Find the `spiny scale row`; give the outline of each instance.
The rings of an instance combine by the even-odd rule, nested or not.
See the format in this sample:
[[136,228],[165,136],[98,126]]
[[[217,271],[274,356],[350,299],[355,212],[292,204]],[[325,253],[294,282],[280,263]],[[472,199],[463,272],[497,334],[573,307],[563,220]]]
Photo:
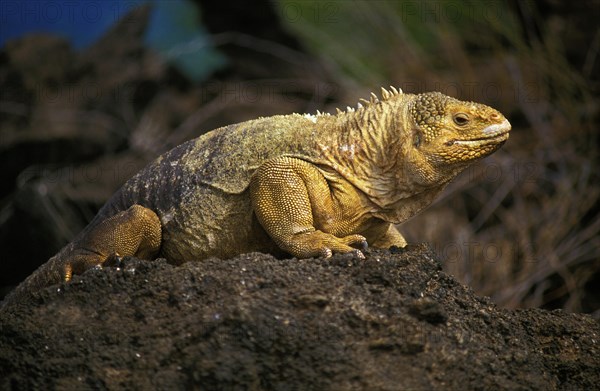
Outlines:
[[[347,105],[346,112],[354,112],[355,110],[370,106],[370,105],[379,103],[379,98],[376,94],[372,92],[369,101],[363,98],[359,99],[356,109]],[[402,94],[403,91],[392,86],[390,86],[390,90],[386,90],[385,88],[381,87],[381,97],[383,101],[387,100],[395,95]],[[344,112],[338,108],[335,109],[338,115]],[[318,112],[317,110],[317,114],[321,114]]]

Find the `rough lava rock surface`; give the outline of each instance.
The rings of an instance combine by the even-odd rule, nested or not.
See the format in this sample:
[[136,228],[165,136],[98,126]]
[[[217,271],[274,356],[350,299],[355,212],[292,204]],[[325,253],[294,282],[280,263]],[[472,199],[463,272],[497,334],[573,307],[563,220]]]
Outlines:
[[330,259],[278,259],[260,253],[242,255],[230,260],[210,259],[175,267],[163,260],[149,261],[127,258],[119,268],[91,269],[71,282],[48,288],[27,300],[4,308],[0,314],[0,389],[262,389],[379,390],[438,389],[553,390],[598,389],[600,382],[600,324],[587,315],[531,310],[511,311],[500,309],[441,271],[441,265],[426,244],[388,251],[370,250],[365,261],[338,254]]

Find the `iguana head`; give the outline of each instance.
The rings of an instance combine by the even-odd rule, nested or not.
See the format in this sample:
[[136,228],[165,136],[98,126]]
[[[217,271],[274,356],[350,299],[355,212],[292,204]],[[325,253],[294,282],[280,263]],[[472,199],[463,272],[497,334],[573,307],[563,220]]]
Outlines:
[[371,201],[380,208],[379,214],[383,220],[396,223],[404,221],[430,203],[451,180],[471,163],[496,151],[507,140],[511,125],[500,112],[483,104],[461,101],[437,92],[407,95],[391,86],[391,90],[381,89],[381,100],[373,93],[369,101],[361,99],[356,109],[348,108],[344,113],[340,110],[332,123],[343,131],[332,131],[330,127],[323,126],[324,133],[333,139],[326,142],[320,141],[317,150],[321,151],[328,165],[368,196]]
[[437,92],[418,94],[410,105],[410,114],[414,122],[413,133],[413,146],[421,151],[432,162],[438,162],[442,164],[463,163],[487,156],[501,147],[508,138],[511,126],[507,119],[498,111],[485,105],[477,103],[460,101]]
[[437,174],[460,170],[470,163],[477,159],[485,157],[500,148],[508,138],[511,126],[507,119],[498,111],[483,104],[462,101],[449,97],[438,92],[430,92],[416,95],[409,103],[408,112],[410,117],[413,155],[421,155],[418,160],[430,170],[424,169],[422,174],[431,171]]

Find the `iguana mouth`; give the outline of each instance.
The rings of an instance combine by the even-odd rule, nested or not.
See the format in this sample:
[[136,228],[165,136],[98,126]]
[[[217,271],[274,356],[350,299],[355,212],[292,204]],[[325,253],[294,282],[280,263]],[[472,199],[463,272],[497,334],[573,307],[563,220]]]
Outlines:
[[503,142],[507,140],[509,136],[509,131],[505,131],[505,132],[488,137],[484,137],[472,139],[464,140],[453,140],[450,142],[451,144],[472,145],[478,145],[490,143],[498,143]]
[[505,119],[502,123],[498,124],[494,124],[489,126],[482,131],[483,137],[476,138],[464,140],[452,140],[447,144],[451,145],[455,144],[468,145],[478,145],[492,143],[501,143],[505,142],[508,138],[511,127],[510,123]]

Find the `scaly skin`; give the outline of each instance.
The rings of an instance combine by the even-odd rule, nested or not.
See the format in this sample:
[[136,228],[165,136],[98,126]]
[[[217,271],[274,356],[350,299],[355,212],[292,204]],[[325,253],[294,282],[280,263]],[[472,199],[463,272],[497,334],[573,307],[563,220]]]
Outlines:
[[449,182],[472,162],[497,150],[508,138],[510,124],[501,113],[485,105],[457,100],[438,93],[404,94],[392,88],[390,92],[383,88],[381,101],[373,93],[370,101],[362,100],[358,108],[332,114],[303,115],[295,114],[262,118],[220,128],[181,145],[161,156],[128,181],[106,204],[83,232],[21,284],[6,302],[41,287],[65,281],[91,267],[106,264],[116,257],[133,255],[149,259],[161,256],[176,264],[213,256],[225,258],[252,251],[268,252],[280,256],[288,254],[302,258],[352,252],[359,258],[365,257],[359,249],[369,244],[375,247],[405,246],[406,242],[394,225],[405,221],[430,204]]

